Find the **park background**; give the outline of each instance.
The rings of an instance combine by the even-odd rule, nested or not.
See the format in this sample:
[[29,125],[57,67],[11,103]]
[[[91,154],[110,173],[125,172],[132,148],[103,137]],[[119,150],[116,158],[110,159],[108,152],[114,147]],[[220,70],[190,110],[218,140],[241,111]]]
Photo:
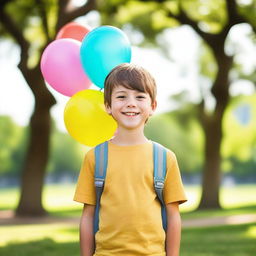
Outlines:
[[255,242],[256,234],[255,216],[256,210],[255,164],[256,160],[256,98],[255,91],[256,71],[255,31],[256,1],[245,0],[235,1],[214,0],[210,1],[189,0],[183,1],[60,1],[52,0],[32,1],[13,1],[0,1],[0,200],[0,252],[4,255],[28,255],[36,253],[40,255],[79,255],[78,234],[78,220],[82,207],[72,201],[76,180],[83,157],[88,148],[79,144],[67,134],[63,122],[63,111],[68,98],[59,94],[46,85],[40,72],[39,61],[43,50],[55,37],[59,29],[64,25],[73,20],[93,28],[106,24],[118,27],[126,33],[132,44],[132,62],[142,65],[154,75],[158,84],[158,110],[146,127],[146,135],[151,139],[159,142],[176,152],[189,201],[181,207],[184,225],[182,237],[181,255],[254,255],[256,250]]

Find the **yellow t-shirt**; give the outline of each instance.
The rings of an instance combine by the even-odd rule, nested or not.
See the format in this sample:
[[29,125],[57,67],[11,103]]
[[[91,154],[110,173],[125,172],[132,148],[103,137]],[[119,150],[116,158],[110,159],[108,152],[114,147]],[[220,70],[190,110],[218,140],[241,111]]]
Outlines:
[[[101,205],[99,217],[99,230],[96,234],[96,248],[94,256],[140,256],[144,255],[151,256],[165,256],[165,232],[162,227],[161,206],[157,197],[153,184],[153,147],[152,142],[139,145],[121,146],[109,142],[108,165],[104,189],[101,199]],[[95,205],[96,201],[94,183],[94,149],[91,149],[86,155],[80,173],[74,199],[76,201],[87,204]],[[166,204],[173,202],[179,202],[181,203],[186,201],[177,161],[174,153],[168,150],[167,157],[167,171],[164,189],[164,200]]]

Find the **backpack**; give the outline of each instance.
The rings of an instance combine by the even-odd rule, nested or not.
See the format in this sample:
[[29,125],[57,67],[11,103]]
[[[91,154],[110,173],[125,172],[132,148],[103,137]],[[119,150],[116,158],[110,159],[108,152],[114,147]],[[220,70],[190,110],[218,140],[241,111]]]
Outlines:
[[[108,160],[108,143],[107,141],[101,144],[100,144],[95,147],[95,171],[94,176],[96,196],[96,203],[94,219],[94,235],[98,231],[99,227],[99,221],[100,201],[104,186],[107,168]],[[161,145],[153,141],[153,151],[154,171],[153,175],[154,179],[154,188],[158,198],[161,204],[162,222],[163,229],[166,231],[167,227],[167,220],[166,209],[163,198],[163,192],[164,184],[166,173],[166,162],[167,150]]]

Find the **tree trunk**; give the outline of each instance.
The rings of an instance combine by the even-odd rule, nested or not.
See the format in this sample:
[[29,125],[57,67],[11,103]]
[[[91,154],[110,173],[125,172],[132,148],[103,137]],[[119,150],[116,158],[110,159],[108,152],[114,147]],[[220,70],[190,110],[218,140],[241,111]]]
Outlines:
[[42,191],[44,180],[48,156],[49,151],[50,131],[51,127],[50,108],[55,104],[55,100],[45,86],[39,67],[37,67],[34,71],[23,70],[23,74],[29,83],[29,84],[34,86],[32,90],[35,97],[35,109],[30,121],[30,135],[28,143],[28,147],[23,168],[21,180],[21,190],[19,203],[16,211],[16,215],[23,216],[42,216],[46,214],[42,204]]
[[211,118],[204,123],[205,139],[205,160],[203,176],[202,187],[202,196],[199,208],[220,208],[219,197],[219,190],[221,179],[221,175],[220,168],[221,160],[220,149],[222,137],[221,124],[222,114],[215,118]]
[[217,76],[212,88],[212,93],[216,101],[216,105],[215,109],[212,114],[208,114],[201,108],[201,121],[205,136],[205,162],[203,174],[202,189],[202,195],[201,200],[199,206],[200,209],[219,208],[221,207],[219,197],[219,192],[221,181],[221,145],[223,133],[222,132],[222,122],[225,111],[229,101],[229,81],[228,76],[233,62],[233,58],[229,56],[225,55],[224,50],[220,52],[220,49],[224,49],[224,43],[223,48],[219,47],[215,50],[215,57],[217,62],[218,68]]

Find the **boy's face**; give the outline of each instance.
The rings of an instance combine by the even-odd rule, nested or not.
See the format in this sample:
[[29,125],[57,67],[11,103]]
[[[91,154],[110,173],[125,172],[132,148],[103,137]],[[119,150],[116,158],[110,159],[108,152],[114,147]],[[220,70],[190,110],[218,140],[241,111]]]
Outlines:
[[107,112],[112,115],[117,122],[119,127],[122,127],[128,129],[134,129],[139,128],[145,125],[146,120],[152,115],[156,107],[156,102],[151,103],[151,99],[148,93],[141,92],[134,90],[128,89],[120,85],[115,87],[112,92],[111,99],[111,107],[107,106],[106,107]]

